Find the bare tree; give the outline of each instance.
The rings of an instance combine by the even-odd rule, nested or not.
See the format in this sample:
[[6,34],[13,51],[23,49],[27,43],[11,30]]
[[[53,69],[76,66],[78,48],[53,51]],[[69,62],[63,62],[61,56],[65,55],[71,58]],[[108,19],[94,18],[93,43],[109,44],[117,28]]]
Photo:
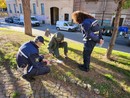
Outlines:
[[30,8],[30,0],[22,0],[23,9],[24,15],[24,24],[25,30],[25,34],[32,36],[32,29],[31,24],[30,13],[31,15]]
[[124,3],[126,0],[118,0],[118,7],[117,7],[115,19],[114,24],[114,29],[112,34],[112,38],[111,38],[109,46],[107,50],[107,55],[106,55],[109,60],[114,46],[115,45],[115,41],[117,36],[119,24],[120,19],[121,15],[121,11]]

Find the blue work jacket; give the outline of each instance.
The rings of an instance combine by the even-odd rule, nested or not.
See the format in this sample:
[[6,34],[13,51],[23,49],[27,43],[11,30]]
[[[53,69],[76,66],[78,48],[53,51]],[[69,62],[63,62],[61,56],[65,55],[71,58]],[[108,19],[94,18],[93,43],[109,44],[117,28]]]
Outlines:
[[31,41],[24,43],[19,49],[19,50],[17,54],[16,60],[19,67],[23,67],[23,68],[27,66],[28,64],[30,66],[35,65],[39,62],[41,62],[44,57],[45,56],[40,56],[39,54],[39,50],[37,45],[32,41]]
[[99,43],[100,39],[104,39],[102,38],[102,34],[100,28],[98,24],[98,21],[97,20],[93,18],[88,18],[90,19],[85,19],[81,24],[81,30],[83,34],[83,40],[85,41],[92,40],[96,42],[97,43]]

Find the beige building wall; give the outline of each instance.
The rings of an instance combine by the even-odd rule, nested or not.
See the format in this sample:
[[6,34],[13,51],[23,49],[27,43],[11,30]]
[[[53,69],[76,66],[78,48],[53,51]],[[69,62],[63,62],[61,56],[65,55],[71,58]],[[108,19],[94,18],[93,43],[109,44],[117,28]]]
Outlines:
[[[97,19],[101,20],[103,15],[104,6],[104,2],[105,0],[92,0],[94,1],[88,0],[74,0],[74,11],[77,10],[79,10],[87,12],[93,14]],[[106,6],[104,17],[104,20],[108,20],[112,25],[113,20],[113,16],[114,17],[116,13],[117,3],[113,0],[106,0],[107,1]],[[123,24],[121,25],[126,25],[126,22],[129,21],[130,21],[130,8],[128,9],[122,10],[121,15],[122,13],[121,17],[123,18]]]
[[[104,3],[105,2],[101,2],[105,0],[95,0],[94,2],[90,2],[90,0],[30,0],[30,5],[31,15],[32,15],[36,16],[39,21],[42,22],[44,19],[45,23],[51,24],[51,10],[49,10],[53,7],[55,7],[59,9],[59,15],[57,16],[53,16],[55,17],[59,17],[59,20],[64,20],[65,18],[65,13],[69,14],[69,21],[71,21],[71,13],[76,10],[80,10],[85,11],[91,14],[97,18],[97,19],[101,20],[103,15],[104,5],[103,7]],[[108,2],[106,3],[106,7],[104,16],[104,20],[108,20],[112,25],[113,18],[116,12],[117,4],[117,3],[113,1],[115,0],[107,0]],[[9,16],[19,16],[24,13],[16,13],[14,11],[14,5],[12,4],[16,4],[17,5],[16,8],[18,12],[20,12],[19,4],[23,4],[21,2],[21,0],[6,0],[7,4],[7,7]],[[130,8],[128,9],[122,10],[123,24],[124,25],[130,24]],[[41,11],[41,3],[45,4],[44,5],[44,13],[42,16]],[[36,5],[36,14],[33,14],[33,3],[37,4]],[[12,13],[9,12],[9,8],[8,5],[9,3],[12,11]]]
[[[7,7],[8,15],[9,16],[17,16],[18,17],[23,14],[23,10],[22,8],[22,13],[20,13],[20,9],[19,4],[21,4],[22,6],[22,4],[21,0],[6,0]],[[11,8],[12,13],[10,13],[9,8],[9,3]],[[16,6],[16,14],[14,8],[14,7],[14,3]]]
[[[30,5],[31,15],[32,15],[36,16],[38,20],[43,21],[44,19],[45,23],[46,23],[50,24],[51,22],[51,18],[50,13],[51,15],[50,8],[55,7],[57,7],[59,10],[59,20],[64,20],[64,14],[67,13],[69,14],[69,21],[71,21],[71,14],[73,11],[73,0],[30,0]],[[6,0],[7,6],[8,11],[9,11],[9,9],[8,4],[9,4],[11,5],[12,13],[9,12],[8,14],[10,15],[8,16],[19,16],[22,14],[18,13],[14,13],[14,8],[13,4],[17,4],[17,8],[16,9],[20,12],[19,4],[23,4],[21,2],[21,0]],[[44,5],[44,15],[41,14],[41,3],[45,4]],[[33,14],[33,3],[35,3],[36,7],[36,14]]]
[[59,20],[64,20],[64,14],[67,13],[69,14],[69,20],[71,20],[71,14],[73,11],[73,0],[44,0],[45,6],[45,18],[47,23],[50,23],[51,19],[50,21],[51,17],[50,15],[51,11],[50,13],[50,8],[55,7],[57,7],[59,10]]

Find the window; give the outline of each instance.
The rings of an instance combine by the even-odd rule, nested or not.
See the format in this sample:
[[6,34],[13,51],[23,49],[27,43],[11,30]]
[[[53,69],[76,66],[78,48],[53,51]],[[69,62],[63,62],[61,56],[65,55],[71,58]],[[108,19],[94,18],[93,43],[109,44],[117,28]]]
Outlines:
[[9,8],[9,12],[12,13],[11,6],[12,5],[8,4]]
[[44,15],[44,5],[45,4],[41,3],[41,14]]
[[19,4],[20,9],[20,13],[22,13],[22,6],[23,5]]
[[36,14],[36,6],[34,2],[33,5],[33,14]]
[[16,14],[16,4],[14,4],[14,11]]
[[32,22],[33,21],[37,21],[38,20],[34,17],[31,17]]
[[68,24],[66,23],[64,23],[64,26],[68,26]]
[[65,14],[64,15],[64,20],[67,21],[69,20],[69,14],[67,13]]

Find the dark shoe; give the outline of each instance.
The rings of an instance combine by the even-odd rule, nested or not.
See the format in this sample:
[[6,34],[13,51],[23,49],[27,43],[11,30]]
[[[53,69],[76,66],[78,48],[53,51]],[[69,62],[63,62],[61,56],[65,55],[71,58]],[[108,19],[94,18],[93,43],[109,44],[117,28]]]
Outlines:
[[84,67],[84,65],[82,64],[78,64],[78,67]]
[[83,71],[88,72],[90,70],[83,67],[85,66],[82,65],[78,67],[80,68],[79,69]]
[[67,60],[69,58],[67,57],[63,57]]
[[35,78],[31,77],[27,77],[26,75],[23,75],[22,78],[29,82],[31,82],[35,81]]

